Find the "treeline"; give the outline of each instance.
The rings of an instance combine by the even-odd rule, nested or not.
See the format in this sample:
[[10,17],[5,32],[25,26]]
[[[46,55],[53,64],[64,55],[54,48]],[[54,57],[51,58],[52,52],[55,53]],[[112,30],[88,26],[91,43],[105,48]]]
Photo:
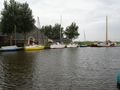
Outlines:
[[41,31],[49,38],[53,40],[62,40],[64,38],[70,39],[71,42],[72,40],[77,38],[79,35],[78,31],[78,27],[74,21],[71,25],[66,27],[64,31],[64,28],[60,25],[62,24],[55,24],[54,26],[50,25],[42,26]]
[[19,33],[23,34],[25,42],[26,40],[26,34],[32,30],[33,30],[35,21],[32,15],[32,11],[29,7],[28,3],[21,3],[17,2],[14,0],[10,0],[9,2],[5,1],[4,2],[4,8],[1,12],[2,17],[1,18],[1,29],[2,33],[8,35],[10,39],[10,43],[12,44],[12,39],[15,38],[14,35],[15,32],[19,32]]
[[[14,0],[10,0],[9,2],[5,1],[4,2],[4,7],[2,11],[1,10],[1,15],[0,19],[1,17],[0,28],[2,33],[8,35],[8,37],[9,35],[11,42],[14,37],[14,33],[17,32],[23,34],[25,42],[26,40],[26,34],[30,32],[30,31],[34,29],[35,23],[35,19],[33,18],[32,11],[29,7],[29,4],[25,2],[26,3],[20,3]],[[56,40],[64,37],[64,36],[69,39],[72,40],[78,37],[79,35],[78,31],[78,27],[74,21],[72,24],[64,29],[61,25],[62,24],[55,24],[54,26],[50,25],[42,26],[42,28],[40,29],[49,39]],[[12,45],[12,42],[11,43]]]

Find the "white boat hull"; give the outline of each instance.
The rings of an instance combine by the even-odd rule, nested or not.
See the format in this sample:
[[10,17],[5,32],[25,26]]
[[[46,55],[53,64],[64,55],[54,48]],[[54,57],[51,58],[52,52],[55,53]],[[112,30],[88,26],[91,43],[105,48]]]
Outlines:
[[58,44],[60,45],[56,44],[52,44],[54,45],[50,45],[51,50],[52,49],[56,49],[65,48],[65,45],[63,44]]
[[76,44],[69,44],[68,43],[67,48],[74,47],[78,47],[78,45]]
[[15,51],[22,50],[22,47],[18,47],[15,45],[13,46],[2,46],[0,49],[0,51]]

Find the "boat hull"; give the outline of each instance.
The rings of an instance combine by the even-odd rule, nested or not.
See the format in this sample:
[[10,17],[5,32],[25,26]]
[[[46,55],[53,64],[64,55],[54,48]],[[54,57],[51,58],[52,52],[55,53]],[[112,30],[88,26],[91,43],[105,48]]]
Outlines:
[[90,47],[87,45],[80,45],[80,47]]
[[67,48],[71,48],[78,47],[78,45],[76,44],[69,44],[68,43]]
[[65,48],[65,45],[60,44],[58,45],[50,45],[50,48],[53,49],[58,49]]
[[43,50],[45,47],[41,45],[34,45],[36,46],[32,45],[34,46],[25,46],[24,49],[25,51],[29,51],[38,50]]
[[22,47],[12,46],[4,46],[0,48],[0,51],[4,52],[7,51],[19,51],[24,49]]

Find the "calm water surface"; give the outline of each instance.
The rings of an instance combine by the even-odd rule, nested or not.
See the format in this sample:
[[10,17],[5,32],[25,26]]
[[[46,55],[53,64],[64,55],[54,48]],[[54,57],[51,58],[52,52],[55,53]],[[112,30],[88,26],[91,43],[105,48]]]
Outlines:
[[116,85],[116,75],[120,69],[120,48],[115,48],[73,48],[59,49],[55,49],[32,52],[1,52],[0,55],[0,90],[117,90]]

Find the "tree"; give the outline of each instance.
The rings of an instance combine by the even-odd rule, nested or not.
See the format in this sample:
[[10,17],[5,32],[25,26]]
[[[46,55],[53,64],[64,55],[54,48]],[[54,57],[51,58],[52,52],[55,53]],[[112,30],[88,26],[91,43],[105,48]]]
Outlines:
[[1,21],[0,23],[0,33],[1,31]]
[[32,14],[32,10],[30,9],[28,4],[26,3],[24,3],[19,6],[21,6],[18,17],[19,23],[17,23],[19,28],[18,27],[18,32],[25,34],[24,35],[24,39],[26,42],[26,34],[31,31],[33,30],[34,26],[35,19],[34,21]]
[[[63,26],[62,28],[60,24],[55,24],[54,26],[48,25],[49,26],[44,26],[41,28],[41,32],[42,30],[44,34],[50,39],[57,41],[59,40],[60,42],[60,35],[62,40],[63,36]],[[61,32],[61,36],[60,34]]]
[[52,29],[53,27],[50,25],[45,25],[47,26],[42,26],[41,30],[44,34],[45,35],[49,38],[52,39],[52,32],[53,34]]
[[73,22],[70,26],[67,26],[65,32],[64,32],[67,38],[71,40],[72,42],[72,40],[77,38],[79,36],[78,29],[79,28],[76,24],[76,23]]
[[[9,3],[6,1],[4,1],[4,8],[1,13],[2,17],[1,18],[1,23],[2,33],[5,34],[9,35],[11,38],[12,40],[13,35],[15,32],[15,31],[17,32],[24,33],[24,36],[26,36],[26,33],[31,31],[33,28],[34,24],[34,20],[32,14],[32,10],[30,9],[28,4],[26,3],[20,4],[22,3],[17,2],[14,0],[10,0]],[[11,43],[12,45],[12,42]]]
[[12,40],[11,42],[12,38],[12,35],[14,31],[15,20],[14,16],[16,15],[16,12],[19,6],[19,4],[15,4],[17,3],[13,1],[15,0],[11,0],[9,5],[6,0],[5,2],[4,0],[4,8],[2,12],[1,11],[2,16],[1,21],[1,27],[3,35],[4,34],[8,34],[6,35],[10,36],[10,44],[12,44]]
[[53,28],[53,40],[61,41],[63,37],[63,26],[62,28],[60,24],[55,24]]

